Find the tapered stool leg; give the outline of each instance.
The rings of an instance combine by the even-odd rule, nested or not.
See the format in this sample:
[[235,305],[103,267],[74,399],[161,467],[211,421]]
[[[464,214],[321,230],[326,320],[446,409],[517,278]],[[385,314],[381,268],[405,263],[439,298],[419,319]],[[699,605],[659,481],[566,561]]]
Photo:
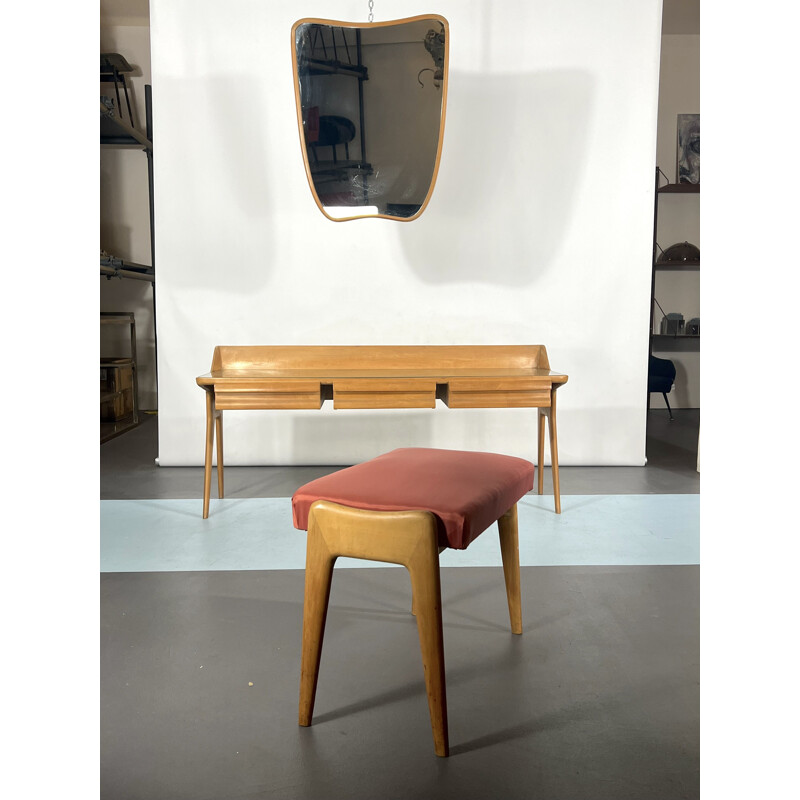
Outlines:
[[307,545],[304,603],[299,714],[299,723],[302,727],[311,725],[316,692],[333,569],[336,557],[331,554],[317,526],[312,522],[309,526]]
[[447,757],[449,752],[444,654],[441,607],[441,593],[438,554],[435,540],[432,536],[426,547],[420,546],[408,564],[414,599],[414,610],[416,615],[435,752],[437,756]]
[[518,524],[517,503],[498,520],[499,535],[502,559],[507,595],[511,629],[513,634],[522,634],[522,626],[520,584],[520,571],[518,541]]

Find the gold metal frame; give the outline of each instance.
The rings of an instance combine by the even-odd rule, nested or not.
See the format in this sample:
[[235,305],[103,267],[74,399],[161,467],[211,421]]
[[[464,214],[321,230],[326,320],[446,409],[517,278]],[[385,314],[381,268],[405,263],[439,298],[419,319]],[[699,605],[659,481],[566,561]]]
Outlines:
[[[347,22],[317,18],[303,18],[294,23],[291,30],[291,40],[293,75],[299,138],[307,179],[314,199],[321,212],[331,221],[341,222],[359,219],[381,218],[403,222],[409,222],[418,218],[425,210],[433,193],[440,164],[445,125],[449,68],[449,24],[445,18],[437,14],[424,14],[411,17],[381,22]],[[441,121],[436,156],[429,189],[424,200],[419,209],[412,217],[401,217],[383,214],[360,214],[344,217],[333,217],[328,214],[319,199],[311,173],[304,133],[299,83],[296,44],[296,31],[299,26],[307,24],[316,24],[349,28],[378,28],[415,22],[427,19],[437,19],[444,27],[446,45],[443,72]]]

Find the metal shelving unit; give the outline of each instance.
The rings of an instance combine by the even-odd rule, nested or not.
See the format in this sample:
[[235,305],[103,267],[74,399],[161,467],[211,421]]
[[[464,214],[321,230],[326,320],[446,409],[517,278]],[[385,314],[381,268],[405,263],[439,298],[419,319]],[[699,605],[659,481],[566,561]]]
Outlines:
[[100,396],[101,413],[100,432],[101,444],[139,425],[138,384],[135,320],[134,314],[125,312],[100,312],[101,335],[104,327],[118,325],[128,325],[130,329],[130,351],[128,356],[100,358],[101,381]]
[[[100,101],[100,146],[131,147],[140,147],[147,156],[149,197],[150,243],[151,245],[151,266],[143,268],[150,270],[150,279],[153,284],[155,296],[155,259],[154,236],[154,193],[153,170],[152,115],[152,86],[145,85],[146,120],[146,136],[124,120],[117,116]],[[103,258],[113,257],[101,257],[101,274],[112,277],[108,271],[103,271],[103,267],[109,268],[116,265],[103,262]],[[129,275],[113,273],[117,277],[133,277]]]
[[676,271],[681,272],[700,271],[700,260],[677,262],[660,261],[657,256],[657,241],[659,206],[659,196],[666,194],[699,194],[701,185],[684,183],[659,185],[660,169],[656,166],[653,235],[653,257],[652,266],[649,353],[651,356],[655,348],[661,351],[699,351],[700,336],[687,334],[657,334],[653,332],[654,326],[656,301],[655,296],[656,273],[660,271]]
[[[122,66],[115,70],[113,56],[118,56],[123,66],[128,63],[118,54],[101,54],[100,82],[114,82],[116,90],[118,84],[124,88],[128,114],[127,120],[122,117],[121,108],[117,114],[100,100],[100,147],[129,148],[141,149],[146,154],[148,175],[149,222],[151,264],[147,265],[136,263],[102,252],[100,256],[100,274],[109,280],[114,278],[146,281],[152,283],[153,301],[153,334],[156,356],[155,367],[157,387],[156,292],[155,262],[154,199],[152,91],[151,85],[144,85],[145,109],[145,134],[134,127]],[[117,90],[117,106],[121,105]],[[133,336],[135,346],[135,330]]]

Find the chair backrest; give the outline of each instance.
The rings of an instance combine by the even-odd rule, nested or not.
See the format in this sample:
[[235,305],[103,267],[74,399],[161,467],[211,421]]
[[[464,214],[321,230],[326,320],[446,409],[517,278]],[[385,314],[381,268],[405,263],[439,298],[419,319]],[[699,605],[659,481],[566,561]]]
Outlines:
[[648,381],[648,392],[657,392],[668,393],[671,389],[676,377],[676,369],[674,363],[668,359],[664,359],[651,355],[649,360]]

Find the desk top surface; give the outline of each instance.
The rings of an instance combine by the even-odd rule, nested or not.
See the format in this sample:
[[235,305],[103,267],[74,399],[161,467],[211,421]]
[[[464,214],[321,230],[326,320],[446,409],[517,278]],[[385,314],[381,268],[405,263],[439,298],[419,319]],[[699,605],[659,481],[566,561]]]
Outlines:
[[459,378],[536,378],[549,379],[555,383],[565,383],[568,376],[545,369],[538,368],[528,369],[494,368],[470,369],[462,368],[424,369],[396,369],[391,368],[359,369],[334,368],[326,370],[321,368],[310,369],[272,368],[260,368],[254,367],[247,369],[218,369],[197,377],[197,381],[202,385],[210,384],[219,380],[254,379],[309,379],[322,381],[349,378],[377,379],[388,378],[429,378],[436,379]]

